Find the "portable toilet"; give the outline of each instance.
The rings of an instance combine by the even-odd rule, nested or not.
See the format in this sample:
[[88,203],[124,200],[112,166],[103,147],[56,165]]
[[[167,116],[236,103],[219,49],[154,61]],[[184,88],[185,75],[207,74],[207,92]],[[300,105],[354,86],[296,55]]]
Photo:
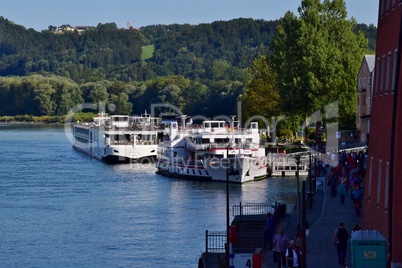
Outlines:
[[360,230],[352,233],[351,238],[351,248],[352,268],[387,268],[387,242],[385,238],[379,231],[375,230]]

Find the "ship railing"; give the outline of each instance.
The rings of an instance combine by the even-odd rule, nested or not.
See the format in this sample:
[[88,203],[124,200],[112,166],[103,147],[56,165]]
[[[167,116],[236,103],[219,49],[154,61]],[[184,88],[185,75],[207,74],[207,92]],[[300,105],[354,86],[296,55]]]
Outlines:
[[158,129],[158,127],[154,126],[143,126],[135,125],[127,127],[120,127],[112,126],[108,125],[110,126],[105,126],[105,130],[110,131],[128,131],[126,132],[133,131],[157,131]]
[[245,215],[262,215],[268,213],[274,213],[278,207],[278,203],[271,204],[265,203],[250,203],[242,204],[241,201],[239,205],[233,205],[232,211],[233,217]]
[[219,128],[215,129],[211,128],[203,128],[203,127],[199,125],[195,126],[194,125],[190,127],[179,127],[179,131],[177,131],[181,134],[228,134],[233,135],[231,134],[240,135],[248,135],[252,134],[252,130],[250,129],[235,129],[234,131],[229,128]]
[[[133,141],[129,140],[111,140],[110,143],[110,145],[133,145]],[[146,145],[156,145],[158,144],[157,141],[150,140],[146,140],[144,141],[137,141],[136,144],[137,146]]]
[[258,148],[258,144],[248,143],[239,143],[233,144],[229,142],[225,142],[227,143],[202,143],[204,144],[188,143],[187,142],[186,147],[190,149],[197,150],[217,149],[237,148],[248,149]]

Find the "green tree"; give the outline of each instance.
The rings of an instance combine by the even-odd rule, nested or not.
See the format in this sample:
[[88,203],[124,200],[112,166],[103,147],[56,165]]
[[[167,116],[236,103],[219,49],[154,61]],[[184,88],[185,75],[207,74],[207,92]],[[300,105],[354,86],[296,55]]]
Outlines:
[[[127,115],[131,115],[132,111],[132,107],[133,107],[132,103],[129,102],[129,96],[125,93],[119,93],[118,95],[112,94],[110,96],[110,104],[113,104],[115,108],[114,110],[112,109],[110,109],[110,113],[112,114]],[[111,107],[111,105],[108,106]]]
[[276,74],[269,62],[268,58],[266,56],[262,56],[254,61],[248,70],[251,77],[251,80],[245,85],[246,89],[244,93],[240,98],[243,104],[242,104],[245,120],[253,116],[262,116],[266,118],[270,118],[279,115],[280,112],[279,107],[279,91],[277,83]]
[[108,100],[109,96],[106,86],[101,83],[95,83],[93,88],[89,94],[89,99],[94,103],[105,102]]
[[56,91],[52,86],[50,83],[40,83],[42,84],[35,86],[33,92],[34,90],[35,96],[36,95],[34,99],[38,101],[40,110],[43,115],[53,115],[56,108],[56,104],[53,99],[53,95],[54,95]]
[[282,109],[289,114],[302,116],[304,118],[318,110],[322,110],[326,105],[339,100],[341,122],[345,126],[352,124],[355,114],[355,82],[361,60],[367,47],[367,42],[362,33],[357,34],[353,31],[356,27],[355,19],[347,20],[346,6],[344,0],[323,0],[303,0],[298,10],[300,15],[299,19],[291,12],[287,12],[280,22],[278,29],[278,35],[272,43],[272,61],[278,76]]

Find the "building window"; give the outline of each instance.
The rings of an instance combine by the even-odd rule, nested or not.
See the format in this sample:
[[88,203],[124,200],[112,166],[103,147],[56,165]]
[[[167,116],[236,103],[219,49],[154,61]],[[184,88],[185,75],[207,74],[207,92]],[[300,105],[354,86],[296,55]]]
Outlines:
[[386,180],[385,189],[384,204],[385,210],[388,211],[389,193],[389,171],[390,165],[389,167],[389,163],[387,160],[386,169]]
[[369,178],[368,191],[368,200],[370,201],[371,196],[372,182],[372,177],[373,161],[373,157],[371,157],[370,162]]
[[378,93],[378,89],[379,85],[378,81],[379,79],[378,80],[379,76],[379,70],[378,70],[380,66],[380,57],[377,58],[377,63],[375,67],[376,71],[375,69],[375,76],[376,74],[375,81],[375,95],[379,94]]
[[365,100],[366,98],[364,94],[362,97],[362,106],[365,106]]
[[366,78],[363,78],[363,82],[362,87],[365,88],[365,86]]
[[392,0],[392,8],[395,8],[396,0]]
[[381,181],[382,165],[382,161],[380,158],[378,165],[378,173],[377,190],[377,199],[376,204],[378,208],[380,204],[381,188]]
[[379,94],[382,95],[383,91],[384,83],[385,81],[384,77],[385,61],[385,56],[384,54],[382,59],[381,66],[381,72],[380,81],[381,79],[380,84],[380,90]]
[[380,16],[383,16],[384,10],[384,1],[387,1],[385,0],[380,0]]
[[390,11],[389,10],[389,8],[390,0],[386,0],[386,12]]
[[371,75],[368,79],[368,86],[372,85],[371,84]]
[[385,86],[385,93],[388,93],[389,85],[390,72],[391,56],[391,50],[388,54],[387,61],[386,75]]
[[394,54],[393,64],[392,79],[392,83],[391,92],[394,92],[395,88],[396,74],[397,63],[398,55],[398,49],[395,49]]

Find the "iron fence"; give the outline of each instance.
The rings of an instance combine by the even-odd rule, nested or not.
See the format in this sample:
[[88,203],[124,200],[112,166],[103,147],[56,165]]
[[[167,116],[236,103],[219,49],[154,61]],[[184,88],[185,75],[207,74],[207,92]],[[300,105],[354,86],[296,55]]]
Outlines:
[[232,208],[232,213],[234,217],[238,216],[247,215],[263,215],[269,212],[273,214],[274,214],[275,210],[277,209],[278,205],[277,203],[272,204],[262,203],[247,203],[243,205],[240,201],[240,205],[234,205]]
[[206,239],[205,243],[206,247],[205,252],[225,252],[225,248],[227,237],[227,233],[223,231],[210,231],[206,230],[205,239]]

